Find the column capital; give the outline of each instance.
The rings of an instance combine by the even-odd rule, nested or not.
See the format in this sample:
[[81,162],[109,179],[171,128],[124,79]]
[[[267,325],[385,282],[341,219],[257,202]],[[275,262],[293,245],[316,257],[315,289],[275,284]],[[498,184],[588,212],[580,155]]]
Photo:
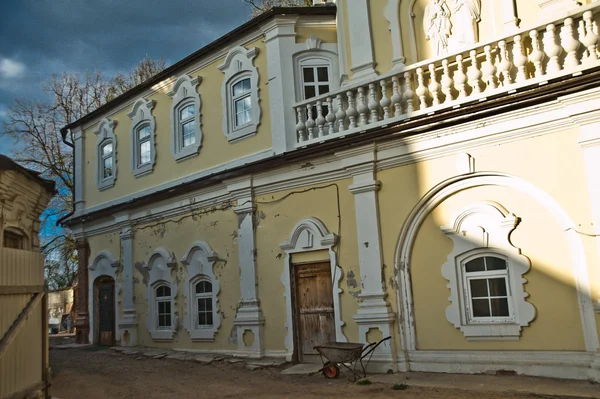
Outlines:
[[381,182],[378,180],[372,180],[368,181],[364,181],[358,182],[349,186],[349,189],[352,194],[360,194],[370,192],[377,192],[381,187]]

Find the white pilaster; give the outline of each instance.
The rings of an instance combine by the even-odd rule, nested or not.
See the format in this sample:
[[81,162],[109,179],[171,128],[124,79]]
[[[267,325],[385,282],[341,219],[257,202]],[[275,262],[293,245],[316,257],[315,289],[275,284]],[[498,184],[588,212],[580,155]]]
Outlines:
[[393,53],[393,60],[394,68],[400,69],[404,67],[406,63],[400,25],[399,9],[401,1],[397,0],[389,0],[384,10],[384,15],[390,24],[388,29],[390,30]]
[[337,47],[338,45],[339,71],[340,81],[338,82],[340,86],[346,82],[348,78],[347,58],[346,45],[347,36],[346,27],[345,5],[345,1],[341,1],[337,4],[336,17]]
[[506,34],[511,34],[517,31],[519,26],[520,20],[518,17],[517,10],[515,4],[515,0],[502,0],[503,8],[503,12],[504,20],[503,18],[504,32]]
[[[262,357],[264,352],[263,329],[265,323],[257,293],[256,254],[254,220],[254,214],[255,206],[252,195],[252,181],[249,177],[235,181],[228,182],[228,189],[237,203],[233,209],[238,218],[238,245],[240,272],[240,301],[235,319],[233,323],[236,327],[238,351],[252,357]],[[248,346],[244,340],[244,335],[248,330],[253,334],[253,342]]]
[[121,336],[120,341],[122,346],[137,346],[137,330],[138,324],[135,307],[134,300],[133,267],[133,242],[134,234],[131,225],[127,224],[122,227],[120,235],[121,245],[121,259],[123,270],[123,315],[119,322],[119,327]]
[[85,143],[83,131],[82,127],[78,127],[72,131],[72,133],[74,144],[74,164],[75,169],[74,182],[74,215],[77,216],[85,209],[84,193],[84,166],[85,162],[84,155],[84,145]]
[[297,17],[278,16],[262,27],[265,38],[270,99],[272,142],[273,151],[277,154],[282,153],[295,148],[296,141],[296,117],[293,105],[295,101],[294,80],[293,51],[295,47],[295,40],[296,36],[295,27]]
[[[368,80],[374,78],[377,74],[375,67],[374,54],[371,29],[369,4],[368,0],[349,0],[347,6],[347,11],[349,32],[351,59],[352,64],[351,69],[353,73],[352,80],[355,81]],[[340,1],[340,5],[346,3]]]
[[[360,342],[366,343],[369,330],[378,329],[384,338],[393,335],[393,325],[395,316],[386,300],[387,294],[384,290],[384,278],[378,204],[378,191],[382,183],[376,180],[375,163],[375,149],[373,148],[367,153],[358,153],[353,158],[357,165],[347,168],[353,176],[354,182],[349,188],[354,195],[355,201],[358,244],[358,252],[361,282],[361,289],[359,307],[357,313],[353,318],[358,325]],[[378,363],[392,364],[396,365],[396,352],[392,339],[379,346],[373,357],[374,369]]]

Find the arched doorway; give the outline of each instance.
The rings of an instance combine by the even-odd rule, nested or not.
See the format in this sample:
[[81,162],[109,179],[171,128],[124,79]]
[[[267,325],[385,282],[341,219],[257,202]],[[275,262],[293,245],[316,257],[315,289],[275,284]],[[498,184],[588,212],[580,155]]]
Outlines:
[[115,282],[113,278],[109,276],[101,276],[96,279],[94,285],[94,308],[96,324],[95,339],[96,344],[104,346],[114,346],[116,337],[115,328]]

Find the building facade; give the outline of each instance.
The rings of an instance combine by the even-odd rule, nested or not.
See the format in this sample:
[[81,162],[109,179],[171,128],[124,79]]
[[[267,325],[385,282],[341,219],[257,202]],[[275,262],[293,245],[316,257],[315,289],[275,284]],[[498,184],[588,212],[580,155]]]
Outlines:
[[533,375],[600,381],[600,71],[597,1],[548,0],[338,0],[336,4],[317,4],[313,7],[273,9],[212,43],[63,130],[65,136],[72,135],[75,151],[75,212],[68,221],[79,241],[80,288],[76,324],[79,340],[105,344],[138,345],[254,357],[276,356],[303,363],[315,360],[314,345],[329,341],[371,342],[389,336],[393,337],[374,354],[374,368],[381,371],[485,372],[503,369]]

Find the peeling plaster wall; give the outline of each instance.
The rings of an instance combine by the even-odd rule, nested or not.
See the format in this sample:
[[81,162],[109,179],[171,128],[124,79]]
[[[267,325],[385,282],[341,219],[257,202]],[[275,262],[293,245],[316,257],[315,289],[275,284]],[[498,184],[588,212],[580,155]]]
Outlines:
[[[281,277],[284,270],[284,259],[286,255],[279,247],[279,243],[287,241],[296,223],[307,217],[315,217],[321,220],[330,232],[338,234],[337,205],[336,188],[332,186],[324,189],[291,195],[282,201],[269,204],[261,204],[279,199],[293,191],[302,191],[311,187],[304,187],[257,197],[257,214],[262,216],[258,218],[256,238],[257,252],[258,294],[266,321],[265,328],[265,350],[285,350],[284,341],[287,331],[285,326],[286,314],[284,295],[284,287],[281,281]],[[357,299],[351,294],[360,291],[360,275],[357,250],[356,219],[354,205],[354,197],[347,188],[353,182],[349,179],[335,182],[339,187],[340,196],[341,224],[340,245],[333,248],[338,252],[338,262],[344,273],[340,282],[340,287],[343,291],[340,302],[342,318],[345,323],[343,331],[349,341],[357,342],[358,331],[353,319],[358,307]],[[349,286],[345,275],[350,272],[355,274],[357,282],[356,287]],[[319,260],[309,255],[293,255],[293,260],[305,259]]]

